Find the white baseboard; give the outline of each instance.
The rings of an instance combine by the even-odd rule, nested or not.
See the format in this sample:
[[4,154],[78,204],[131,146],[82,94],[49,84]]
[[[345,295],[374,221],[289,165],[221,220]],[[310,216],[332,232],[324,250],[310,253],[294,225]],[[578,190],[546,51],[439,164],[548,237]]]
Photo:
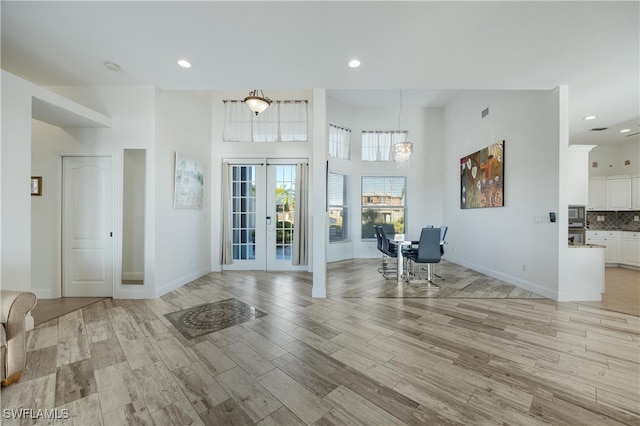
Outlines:
[[113,298],[120,299],[152,299],[156,297],[153,289],[147,289],[142,286],[138,286],[124,285],[116,290],[116,296]]
[[561,302],[583,302],[588,301],[590,302],[594,301],[598,302],[602,301],[602,293],[596,292],[589,293],[579,292],[563,292],[559,294],[557,300]]
[[56,298],[53,290],[49,289],[41,288],[37,288],[33,289],[33,287],[30,291],[34,293],[36,295],[37,299],[54,299]]
[[211,272],[211,267],[207,267],[182,277],[166,284],[159,288],[156,288],[154,297],[157,298],[186,284],[207,274]]
[[460,259],[451,256],[447,256],[446,260],[464,267],[501,280],[518,287],[532,292],[544,297],[554,300],[558,300],[558,292],[538,285],[534,283],[506,274],[484,267],[480,265],[464,261]]

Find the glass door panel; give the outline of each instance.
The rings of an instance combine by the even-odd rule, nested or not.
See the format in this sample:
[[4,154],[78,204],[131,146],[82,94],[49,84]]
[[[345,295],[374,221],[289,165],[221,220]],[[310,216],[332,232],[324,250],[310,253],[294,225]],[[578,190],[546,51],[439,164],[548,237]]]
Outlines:
[[258,218],[264,217],[264,190],[259,189],[264,185],[264,178],[259,176],[264,174],[264,166],[258,165],[231,165],[231,198],[232,252],[233,264],[225,267],[227,269],[252,269],[263,270],[265,267],[264,222]]
[[292,265],[293,241],[295,231],[296,185],[296,164],[271,164],[275,160],[271,160],[268,169],[268,186],[267,209],[268,215],[275,218],[271,225],[267,227],[267,270],[298,270],[307,268]]

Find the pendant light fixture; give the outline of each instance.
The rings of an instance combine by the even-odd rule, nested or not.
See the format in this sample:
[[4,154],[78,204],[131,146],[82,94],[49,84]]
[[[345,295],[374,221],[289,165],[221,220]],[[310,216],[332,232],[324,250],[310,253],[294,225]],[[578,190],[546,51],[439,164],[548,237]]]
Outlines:
[[398,143],[394,145],[395,156],[396,160],[396,165],[400,168],[405,168],[409,167],[409,162],[411,155],[413,151],[413,143],[406,141],[404,142]]
[[250,92],[248,96],[243,100],[249,108],[257,115],[265,110],[269,107],[272,102],[272,100],[265,96],[262,90],[257,89]]
[[[409,163],[411,155],[413,151],[413,144],[407,141],[395,143],[394,147],[395,159],[397,167],[401,168],[405,168],[409,167]],[[400,110],[398,116],[398,129],[400,132],[400,124],[402,111],[403,101],[403,92],[401,88],[400,93]]]

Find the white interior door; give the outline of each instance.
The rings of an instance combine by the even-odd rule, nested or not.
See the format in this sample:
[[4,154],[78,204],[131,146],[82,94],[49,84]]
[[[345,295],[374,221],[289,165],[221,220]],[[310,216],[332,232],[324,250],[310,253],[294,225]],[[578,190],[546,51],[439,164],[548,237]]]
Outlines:
[[295,205],[295,177],[296,169],[295,162],[269,159],[271,160],[252,160],[243,164],[230,162],[230,189],[232,252],[233,264],[223,266],[228,270],[291,270],[306,269],[306,266],[292,266],[291,259],[293,242]]
[[112,162],[110,157],[63,157],[62,226],[62,293],[63,297],[109,297],[113,295],[113,191]]

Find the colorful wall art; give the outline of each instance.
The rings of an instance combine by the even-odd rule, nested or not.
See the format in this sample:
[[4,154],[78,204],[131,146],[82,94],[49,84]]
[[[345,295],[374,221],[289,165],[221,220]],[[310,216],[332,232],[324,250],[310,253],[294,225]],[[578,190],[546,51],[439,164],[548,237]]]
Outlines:
[[502,141],[491,145],[477,152],[461,158],[460,163],[460,205],[461,209],[465,209],[491,207],[504,207],[504,141]]

